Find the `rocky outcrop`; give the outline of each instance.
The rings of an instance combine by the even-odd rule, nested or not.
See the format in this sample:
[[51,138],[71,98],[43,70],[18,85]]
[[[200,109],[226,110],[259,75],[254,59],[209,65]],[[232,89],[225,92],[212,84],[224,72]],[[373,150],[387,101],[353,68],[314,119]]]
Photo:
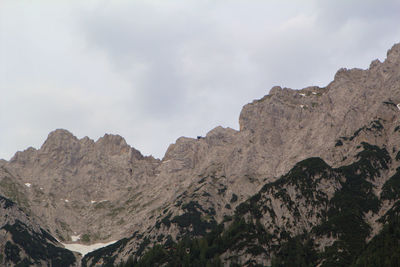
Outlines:
[[[79,140],[68,131],[59,129],[49,134],[47,139],[40,149],[30,148],[22,152],[17,152],[10,162],[3,165],[3,169],[8,172],[9,177],[2,175],[2,181],[9,181],[15,184],[15,188],[19,190],[24,199],[20,204],[41,218],[43,224],[61,240],[66,241],[70,240],[71,236],[85,236],[85,242],[91,242],[99,240],[115,239],[123,236],[131,228],[122,221],[131,217],[125,214],[130,207],[124,204],[130,193],[140,186],[146,183],[147,177],[154,175],[154,169],[160,162],[152,157],[145,157],[138,151],[129,146],[122,137],[115,135],[106,135],[95,142],[86,137]],[[0,182],[0,190],[6,194],[10,193],[8,187],[2,187]]]

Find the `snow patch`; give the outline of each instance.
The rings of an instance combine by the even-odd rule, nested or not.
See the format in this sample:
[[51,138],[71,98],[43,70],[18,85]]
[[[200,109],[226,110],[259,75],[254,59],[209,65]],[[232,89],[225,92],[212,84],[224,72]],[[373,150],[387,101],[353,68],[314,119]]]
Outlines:
[[300,105],[301,108],[304,108],[304,105]]
[[316,92],[312,92],[313,95],[317,95],[317,93]]
[[93,204],[97,202],[94,200],[89,201],[92,203],[90,204]]
[[400,111],[400,102],[398,105],[397,103],[397,107]]
[[70,201],[67,199],[63,200],[67,203]]
[[[67,250],[78,252],[82,254],[82,256],[86,255],[86,254],[95,250],[112,244],[116,242],[117,242],[117,240],[106,243],[98,243],[90,245],[74,244],[68,244],[62,243]],[[71,238],[72,240],[72,235]]]
[[301,96],[305,97],[307,95],[303,93],[300,93],[300,97]]
[[75,242],[79,240],[80,240],[80,235],[72,235],[71,238],[72,241]]
[[29,187],[27,188],[31,187],[31,184],[30,183],[25,183],[25,186]]

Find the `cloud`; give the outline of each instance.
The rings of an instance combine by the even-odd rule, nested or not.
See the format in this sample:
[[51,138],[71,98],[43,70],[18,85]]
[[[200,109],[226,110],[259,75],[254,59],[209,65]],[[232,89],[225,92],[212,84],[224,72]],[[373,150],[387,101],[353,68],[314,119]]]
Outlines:
[[31,145],[39,147],[50,131],[56,128],[66,128],[80,137],[87,135],[95,139],[107,132],[117,133],[125,137],[129,143],[144,153],[162,157],[168,145],[182,135],[189,136],[204,135],[218,124],[238,129],[238,118],[242,105],[266,94],[274,84],[298,89],[312,84],[323,86],[331,81],[337,69],[344,67],[367,67],[374,58],[384,59],[387,49],[399,40],[399,4],[395,1],[257,1],[234,0],[230,1],[159,0],[111,1],[18,1],[4,0],[0,12],[0,89],[2,93],[0,100],[0,158],[9,158],[15,152]]

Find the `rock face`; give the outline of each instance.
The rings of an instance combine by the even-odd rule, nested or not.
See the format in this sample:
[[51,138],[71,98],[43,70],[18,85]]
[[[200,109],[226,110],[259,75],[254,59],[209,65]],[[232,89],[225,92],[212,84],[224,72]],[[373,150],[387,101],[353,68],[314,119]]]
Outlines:
[[[400,44],[389,49],[385,62],[373,61],[368,70],[354,69],[342,69],[337,72],[333,82],[323,88],[309,87],[299,90],[277,87],[272,88],[269,94],[244,106],[239,118],[240,130],[218,127],[210,131],[204,138],[196,139],[182,137],[169,147],[162,160],[146,157],[126,143],[122,137],[108,134],[96,141],[86,138],[78,139],[66,130],[57,130],[51,133],[41,148],[37,150],[31,148],[17,153],[9,162],[1,161],[0,192],[13,200],[37,217],[41,224],[60,240],[71,241],[71,236],[81,235],[81,242],[109,241],[127,237],[109,248],[88,254],[83,264],[92,265],[107,258],[117,262],[133,254],[140,256],[149,244],[177,241],[186,234],[192,237],[203,236],[228,217],[234,215],[236,206],[289,172],[297,163],[312,157],[321,158],[332,170],[355,163],[364,143],[386,150],[389,158],[396,159],[400,142],[400,111],[396,106],[400,101]],[[298,229],[310,229],[321,221],[314,216],[308,221],[297,221],[292,218],[271,220],[271,213],[266,214],[263,223],[275,231],[285,223],[296,225],[285,230],[292,235],[298,234]],[[320,179],[315,190],[323,192],[328,202],[342,186],[346,177],[336,173],[337,179]],[[397,164],[394,160],[380,177],[370,181],[374,194],[378,196],[387,180],[396,172]],[[390,200],[382,204],[385,210],[368,211],[369,223],[376,233],[380,230],[380,224],[374,221],[394,204]],[[276,216],[286,216],[287,210],[273,208]],[[279,198],[271,198],[268,205],[279,206]],[[321,238],[321,245],[332,241]],[[289,195],[296,194],[293,187]]]
[[280,175],[287,171],[294,163],[311,155],[320,156],[333,165],[339,164],[342,157],[341,152],[331,149],[332,146],[340,136],[348,136],[358,129],[376,119],[380,118],[388,122],[393,122],[399,117],[395,106],[386,103],[400,103],[399,77],[400,73],[399,65],[400,61],[399,54],[400,46],[396,45],[390,50],[384,63],[374,61],[368,70],[354,69],[350,70],[342,69],[337,72],[334,80],[326,88],[310,87],[298,91],[285,88],[274,87],[268,96],[247,105],[243,109],[240,116],[240,129],[245,132],[250,131],[255,139],[258,148],[268,152],[268,165],[258,162],[253,165],[259,167],[259,173],[272,172],[276,175]]
[[[38,217],[60,240],[67,241],[73,236],[81,235],[86,242],[109,239],[118,239],[128,230],[122,220],[129,218],[125,213],[130,206],[119,202],[146,181],[147,177],[153,175],[154,167],[160,162],[150,157],[144,157],[136,150],[127,145],[123,137],[112,135],[106,135],[95,142],[86,137],[80,140],[65,130],[57,130],[49,134],[47,140],[39,150],[30,148],[23,152],[19,152],[6,164],[2,168],[8,172],[11,178],[9,183],[15,183],[14,187],[20,192],[21,198],[20,203]],[[0,187],[5,194],[12,196],[6,186]]]
[[[400,248],[399,240],[400,236],[400,186],[400,155],[392,159],[386,149],[363,142],[358,148],[358,153],[351,164],[333,168],[320,158],[312,157],[299,162],[286,174],[274,182],[265,184],[259,192],[237,206],[233,215],[225,217],[222,223],[215,225],[211,232],[197,232],[197,238],[186,238],[192,231],[187,228],[186,237],[176,243],[167,241],[163,246],[155,246],[139,258],[138,266],[146,265],[153,266],[172,266],[176,265],[191,266],[220,266],[222,261],[225,266],[293,266],[294,261],[299,266],[397,266],[400,256],[397,252]],[[188,213],[171,218],[167,214],[159,223],[172,228],[174,223],[184,227],[190,223],[195,231],[208,226],[202,216],[197,215],[202,212],[211,214],[203,207],[193,200],[182,207]],[[116,246],[101,250],[83,259],[83,263],[98,262],[98,255],[111,260],[114,252],[128,246],[133,237],[129,240],[122,240]],[[376,127],[376,136],[385,131],[383,127]],[[141,246],[132,254],[138,256]],[[146,244],[146,238],[142,244]],[[393,171],[394,166],[398,167]]]

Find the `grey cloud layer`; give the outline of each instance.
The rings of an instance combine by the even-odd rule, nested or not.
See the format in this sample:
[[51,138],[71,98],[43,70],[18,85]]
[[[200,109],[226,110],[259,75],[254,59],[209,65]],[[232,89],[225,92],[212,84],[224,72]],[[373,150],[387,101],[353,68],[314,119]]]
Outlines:
[[400,40],[400,7],[398,1],[197,1],[104,1],[16,1],[6,0],[0,10],[0,125],[0,158],[9,158],[16,151],[31,145],[39,147],[50,131],[56,128],[66,128],[80,137],[86,136],[97,138],[107,132],[122,134],[128,142],[144,153],[162,157],[168,145],[180,136],[203,135],[218,124],[238,129],[237,121],[241,107],[248,102],[265,95],[272,86],[279,85],[296,88],[312,85],[324,86],[331,81],[336,70],[341,67],[367,67],[371,60],[378,57],[383,60],[387,49]]

